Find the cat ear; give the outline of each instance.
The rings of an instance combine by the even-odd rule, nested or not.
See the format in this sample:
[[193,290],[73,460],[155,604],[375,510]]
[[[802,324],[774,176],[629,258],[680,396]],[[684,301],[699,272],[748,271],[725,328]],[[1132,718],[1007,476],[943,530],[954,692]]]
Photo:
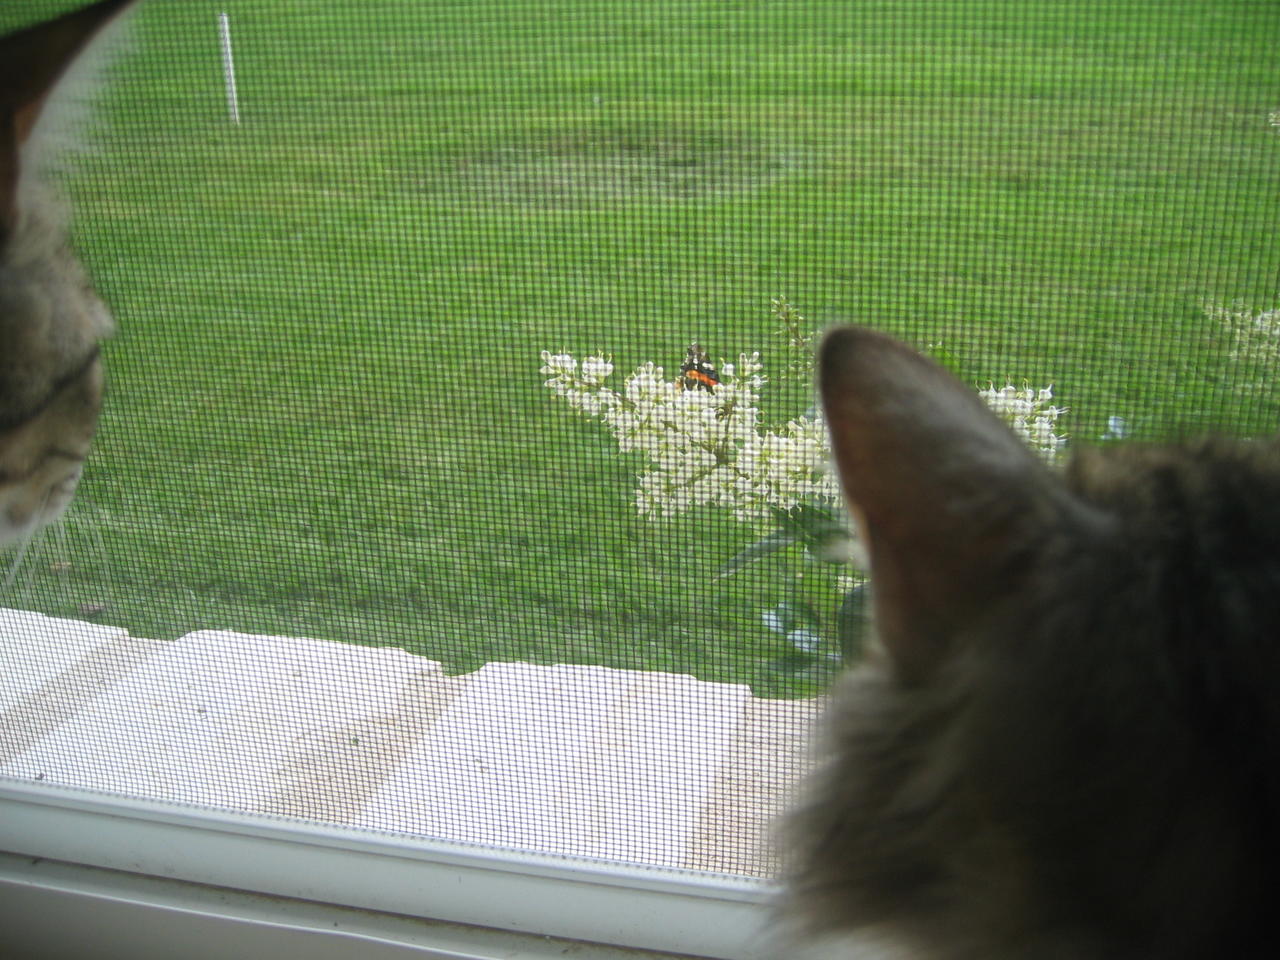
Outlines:
[[1011,585],[1029,546],[1069,498],[1063,486],[1017,436],[988,409],[975,391],[917,352],[880,333],[853,327],[833,330],[824,340],[819,355],[820,389],[831,436],[833,454],[850,508],[869,558],[878,634],[904,682],[923,680],[948,649],[950,639]]
[[135,0],[103,0],[87,7],[0,38],[0,242],[12,228],[15,216],[15,199],[19,178],[19,152],[35,125],[48,96],[75,58],[101,29]]

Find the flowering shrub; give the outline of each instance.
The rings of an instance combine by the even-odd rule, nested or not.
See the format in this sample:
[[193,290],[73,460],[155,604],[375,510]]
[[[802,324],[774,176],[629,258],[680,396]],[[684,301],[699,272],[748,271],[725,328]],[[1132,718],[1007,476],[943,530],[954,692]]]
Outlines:
[[[825,421],[819,411],[811,411],[776,429],[761,429],[757,398],[766,381],[758,353],[740,355],[737,363],[725,363],[719,371],[720,383],[710,390],[685,389],[680,381],[668,379],[663,368],[649,361],[634,371],[617,392],[606,383],[614,369],[610,358],[593,354],[579,363],[574,356],[543,351],[541,373],[549,377],[544,385],[580,413],[601,420],[624,452],[640,451],[650,464],[639,480],[634,502],[640,515],[669,518],[698,505],[729,509],[739,521],[761,520],[815,501],[837,507],[841,496],[838,481],[829,467],[830,453]],[[1055,459],[1067,440],[1055,431],[1063,409],[1052,405],[1052,387],[1035,390],[1025,383],[1021,389],[1010,385],[978,391],[980,396],[1027,444],[1049,459]]]
[[718,384],[712,389],[685,389],[679,380],[668,380],[662,367],[649,362],[636,369],[617,392],[606,384],[614,365],[604,356],[588,356],[580,364],[572,355],[543,352],[541,373],[550,377],[544,385],[582,414],[602,420],[622,450],[643,452],[650,466],[640,477],[634,502],[640,515],[671,517],[696,506],[709,505],[729,509],[739,521],[767,519],[772,508],[788,511],[810,498],[837,504],[841,492],[828,467],[829,454],[825,423],[819,414],[800,416],[777,430],[760,430],[757,396],[765,383],[758,354],[741,355],[737,362],[721,365]]
[[1239,302],[1228,306],[1206,302],[1203,307],[1207,316],[1221,324],[1232,337],[1231,356],[1233,360],[1256,364],[1271,369],[1280,359],[1280,308],[1253,312]]
[[1066,443],[1066,437],[1056,433],[1058,419],[1065,410],[1052,405],[1052,385],[1035,391],[1025,381],[1021,390],[1009,384],[997,390],[992,384],[985,390],[980,390],[979,395],[995,413],[1007,422],[1016,434],[1034,450],[1050,461],[1055,460]]
[[[1237,384],[1250,391],[1265,391],[1273,388],[1275,367],[1280,359],[1280,307],[1253,311],[1238,300],[1229,306],[1211,301],[1207,301],[1201,304],[1206,317],[1222,326],[1231,338],[1231,359],[1239,365]],[[1268,121],[1273,131],[1280,133],[1280,109],[1269,113]]]
[[[541,352],[545,387],[579,413],[600,420],[624,452],[639,451],[647,461],[635,491],[635,508],[644,517],[673,517],[699,505],[727,509],[738,521],[768,525],[772,531],[725,562],[720,577],[796,544],[832,573],[827,579],[842,598],[835,616],[823,616],[803,594],[804,573],[794,574],[790,599],[763,613],[764,626],[787,642],[791,653],[774,662],[775,669],[791,672],[823,671],[858,654],[863,618],[863,583],[845,573],[848,560],[864,570],[867,565],[846,519],[838,478],[830,467],[830,445],[822,413],[813,409],[775,429],[761,425],[758,398],[766,383],[759,353],[741,354],[735,363],[722,363],[714,379],[691,385],[687,376],[669,379],[663,368],[649,361],[626,377],[619,391],[607,384],[614,370],[611,358],[599,353],[578,361],[572,354]],[[1052,404],[1052,388],[1033,389],[1025,382],[1022,388],[990,385],[978,394],[1029,445],[1049,460],[1055,459],[1066,443],[1056,424],[1063,410]],[[812,370],[812,335],[802,332],[803,318],[782,299],[773,304],[790,346],[789,374],[808,378]],[[835,644],[823,644],[822,635],[835,635]]]

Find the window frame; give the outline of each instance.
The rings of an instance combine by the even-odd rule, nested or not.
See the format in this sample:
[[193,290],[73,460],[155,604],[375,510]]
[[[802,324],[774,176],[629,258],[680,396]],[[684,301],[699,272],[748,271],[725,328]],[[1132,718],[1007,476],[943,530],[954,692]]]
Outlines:
[[[479,847],[294,820],[97,793],[78,788],[0,778],[0,851],[23,858],[58,861],[94,870],[117,871],[122,892],[137,877],[307,902],[322,913],[327,906],[335,929],[345,913],[356,909],[373,929],[390,928],[411,918],[532,935],[540,943],[549,937],[669,954],[736,960],[769,957],[764,933],[773,886],[748,878],[652,868]],[[190,917],[235,916],[231,902],[213,901],[187,913]],[[181,911],[192,894],[171,883],[157,898]],[[536,957],[539,953],[509,952],[507,946],[497,952],[427,953],[443,957]],[[23,879],[0,863],[0,884],[39,885],[39,879]],[[287,926],[289,913],[282,905],[277,921]]]

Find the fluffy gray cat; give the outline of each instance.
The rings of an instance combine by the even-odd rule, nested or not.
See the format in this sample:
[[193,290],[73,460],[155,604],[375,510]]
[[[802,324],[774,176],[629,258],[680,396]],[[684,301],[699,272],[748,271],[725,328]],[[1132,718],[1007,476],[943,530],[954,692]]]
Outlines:
[[48,185],[47,170],[57,132],[56,95],[95,38],[132,0],[105,0],[81,10],[0,38],[0,545],[20,538],[60,515],[71,500],[87,457],[102,401],[103,376],[98,343],[112,328],[111,318],[70,249],[62,207]]
[[870,555],[878,649],[834,689],[821,764],[788,827],[793,864],[784,908],[796,939],[818,956],[1078,960],[1279,956],[1274,909],[1280,782],[1280,443],[1209,440],[1174,446],[1115,446],[1079,452],[1062,475],[1045,466],[967,387],[915,351],[878,333],[850,327],[829,334],[820,353],[820,384],[836,461],[854,519]]

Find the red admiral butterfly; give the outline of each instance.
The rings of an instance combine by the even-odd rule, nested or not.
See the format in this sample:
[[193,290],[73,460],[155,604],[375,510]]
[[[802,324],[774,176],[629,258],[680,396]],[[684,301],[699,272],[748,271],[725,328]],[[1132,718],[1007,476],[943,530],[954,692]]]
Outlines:
[[686,389],[698,388],[709,390],[720,383],[716,368],[710,362],[706,353],[697,342],[693,342],[688,349],[685,359],[681,367],[681,386]]

